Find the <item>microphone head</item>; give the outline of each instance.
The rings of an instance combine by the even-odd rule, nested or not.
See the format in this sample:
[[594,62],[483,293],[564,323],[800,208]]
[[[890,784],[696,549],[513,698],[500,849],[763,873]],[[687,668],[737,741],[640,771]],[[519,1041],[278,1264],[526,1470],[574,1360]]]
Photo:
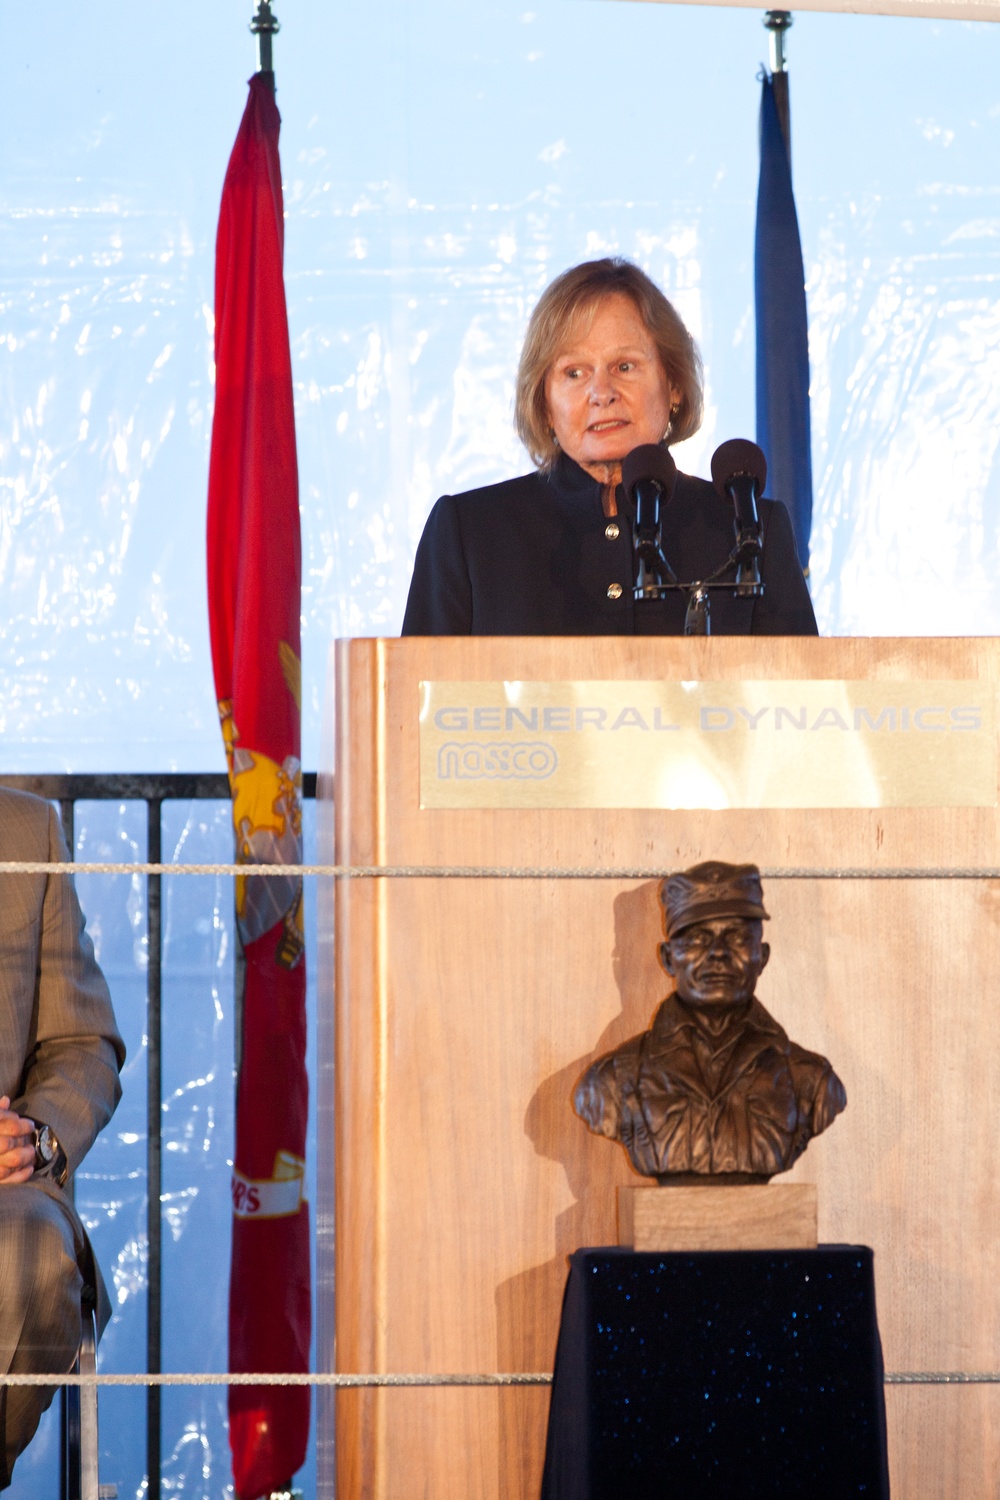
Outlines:
[[676,466],[669,450],[658,444],[643,444],[633,449],[622,461],[622,483],[631,502],[635,504],[635,488],[644,480],[652,480],[659,487],[664,504],[670,499],[676,478]]
[[758,445],[746,439],[732,439],[717,447],[711,461],[711,471],[713,483],[719,495],[728,504],[732,503],[726,492],[726,486],[737,476],[751,477],[754,482],[754,499],[760,498],[764,490],[767,474],[767,465],[764,453]]

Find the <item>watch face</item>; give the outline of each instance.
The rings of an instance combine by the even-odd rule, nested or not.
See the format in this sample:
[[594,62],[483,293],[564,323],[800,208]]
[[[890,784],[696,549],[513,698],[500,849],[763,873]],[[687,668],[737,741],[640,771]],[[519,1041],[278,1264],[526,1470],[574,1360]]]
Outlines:
[[54,1159],[56,1151],[55,1137],[49,1125],[42,1125],[36,1135],[36,1151],[46,1165]]

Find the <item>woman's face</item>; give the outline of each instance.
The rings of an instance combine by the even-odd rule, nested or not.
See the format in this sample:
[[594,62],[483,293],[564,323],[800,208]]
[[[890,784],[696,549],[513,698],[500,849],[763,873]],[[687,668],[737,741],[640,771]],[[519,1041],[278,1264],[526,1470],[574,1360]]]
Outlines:
[[680,402],[682,393],[666,376],[655,344],[630,296],[617,292],[599,302],[589,322],[586,314],[580,317],[546,375],[544,388],[550,423],[560,447],[571,458],[605,482],[619,481],[621,460],[637,445],[661,442],[668,428],[672,406]]

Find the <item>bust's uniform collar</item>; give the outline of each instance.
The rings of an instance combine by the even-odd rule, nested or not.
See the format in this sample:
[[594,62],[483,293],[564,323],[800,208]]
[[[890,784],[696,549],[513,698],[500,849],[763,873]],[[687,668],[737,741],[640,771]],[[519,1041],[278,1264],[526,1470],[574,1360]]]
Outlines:
[[730,1095],[740,1079],[755,1071],[763,1055],[772,1066],[774,1052],[786,1058],[791,1048],[786,1033],[755,997],[733,1033],[721,1038],[716,1056],[723,1072],[714,1084],[707,1081],[698,1058],[697,1037],[705,1038],[690,1013],[673,992],[660,1006],[650,1029],[641,1040],[636,1077],[643,1077],[657,1089],[659,1076],[664,1075],[670,1079],[670,1090],[685,1093],[707,1104],[721,1095]]
[[[787,1034],[756,997],[753,997],[747,1010],[736,1026],[743,1046],[747,1051],[747,1061],[752,1061],[761,1050],[771,1047],[787,1052],[790,1046]],[[693,1032],[699,1029],[693,1016],[673,991],[660,1005],[650,1030],[650,1047],[654,1054],[669,1048],[675,1034],[684,1031]],[[720,1039],[720,1048],[724,1047],[729,1040],[728,1035]]]

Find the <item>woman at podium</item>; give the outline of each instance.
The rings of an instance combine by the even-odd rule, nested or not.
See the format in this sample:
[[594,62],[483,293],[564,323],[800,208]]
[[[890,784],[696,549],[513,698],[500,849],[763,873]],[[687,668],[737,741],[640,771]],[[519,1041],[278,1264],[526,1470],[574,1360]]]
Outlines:
[[[622,486],[622,461],[641,444],[669,446],[696,433],[702,416],[701,364],[696,345],[671,303],[638,266],[611,258],[580,264],[557,277],[544,292],[530,319],[517,375],[514,423],[537,469],[527,475],[436,501],[418,546],[403,625],[403,635],[538,635],[683,634],[689,598],[683,587],[636,600],[632,505]],[[743,596],[721,586],[710,595],[712,634],[807,635],[818,631],[784,505],[759,500],[759,592]],[[681,584],[711,578],[731,555],[734,543],[734,513],[709,482],[678,472],[662,515],[662,553]]]

